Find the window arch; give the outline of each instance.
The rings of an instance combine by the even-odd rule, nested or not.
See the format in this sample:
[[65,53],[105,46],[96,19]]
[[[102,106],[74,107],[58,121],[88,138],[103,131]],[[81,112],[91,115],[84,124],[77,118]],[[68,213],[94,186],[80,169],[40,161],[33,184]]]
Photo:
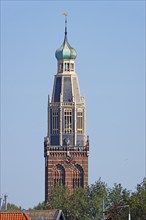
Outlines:
[[55,174],[54,183],[54,185],[65,185],[65,170],[63,166],[59,164],[56,166]]
[[75,168],[73,172],[73,188],[78,187],[83,187],[84,189],[84,171],[82,167],[78,164],[74,166],[76,167]]

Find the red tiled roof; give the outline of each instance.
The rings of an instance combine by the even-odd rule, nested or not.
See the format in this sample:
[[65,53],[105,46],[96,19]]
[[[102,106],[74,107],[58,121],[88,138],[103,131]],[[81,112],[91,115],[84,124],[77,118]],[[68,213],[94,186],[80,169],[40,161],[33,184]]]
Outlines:
[[0,212],[0,220],[31,220],[28,214],[20,212],[16,211],[18,212]]

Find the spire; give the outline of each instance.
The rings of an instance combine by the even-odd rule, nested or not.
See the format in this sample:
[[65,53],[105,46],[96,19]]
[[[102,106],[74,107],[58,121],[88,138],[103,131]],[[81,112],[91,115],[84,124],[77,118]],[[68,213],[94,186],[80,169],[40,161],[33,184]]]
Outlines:
[[68,15],[65,11],[63,14],[65,17],[65,38],[67,35],[67,15]]
[[58,61],[59,60],[64,60],[64,59],[68,60],[72,59],[75,60],[77,55],[75,49],[72,47],[70,45],[67,38],[67,15],[68,15],[66,12],[62,14],[65,16],[65,35],[63,43],[60,48],[56,50],[55,55]]

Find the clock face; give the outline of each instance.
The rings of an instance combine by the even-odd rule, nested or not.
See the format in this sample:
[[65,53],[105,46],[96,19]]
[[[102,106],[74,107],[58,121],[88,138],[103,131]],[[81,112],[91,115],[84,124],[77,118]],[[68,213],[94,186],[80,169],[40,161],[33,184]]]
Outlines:
[[73,157],[66,156],[65,158],[64,156],[64,165],[66,165],[71,166],[73,161]]

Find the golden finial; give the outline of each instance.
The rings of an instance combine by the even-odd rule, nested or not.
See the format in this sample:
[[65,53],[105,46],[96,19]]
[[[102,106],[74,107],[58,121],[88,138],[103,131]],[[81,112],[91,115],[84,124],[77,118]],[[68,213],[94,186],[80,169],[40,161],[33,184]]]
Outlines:
[[68,16],[68,13],[64,12],[63,14],[65,17]]

